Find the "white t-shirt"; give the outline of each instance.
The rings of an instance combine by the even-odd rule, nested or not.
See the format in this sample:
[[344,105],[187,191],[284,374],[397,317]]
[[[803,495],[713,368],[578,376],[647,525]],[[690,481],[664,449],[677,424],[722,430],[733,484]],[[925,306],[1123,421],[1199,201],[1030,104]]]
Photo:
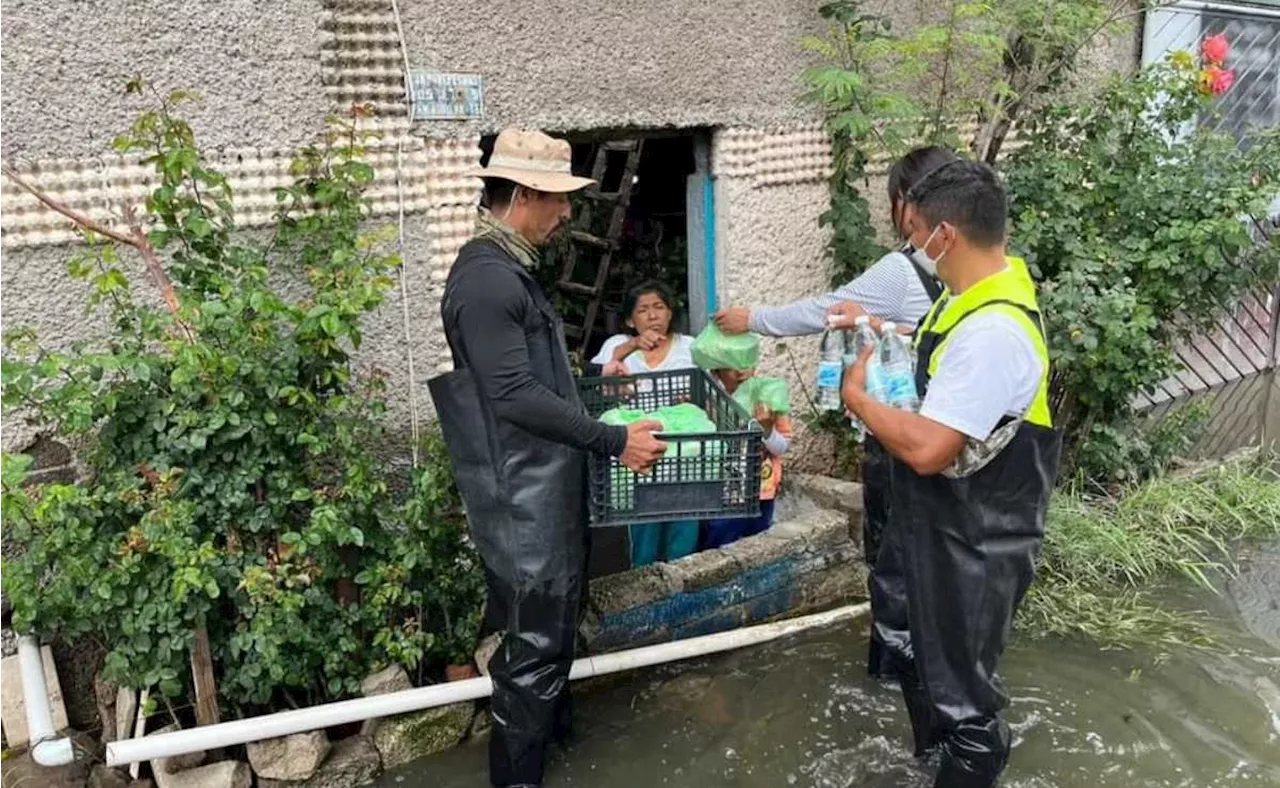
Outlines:
[[1043,364],[1030,337],[1019,322],[1007,314],[989,310],[970,315],[956,326],[939,359],[936,373],[931,379],[919,414],[979,441],[986,440],[1005,415],[1022,416],[1030,406],[1038,389],[1043,371]]
[[[692,358],[693,337],[682,334],[674,334],[667,354],[660,364],[650,368],[645,359],[643,352],[637,351],[630,354],[624,361],[629,374],[635,374],[693,368],[696,366]],[[634,338],[630,335],[618,334],[605,341],[597,355],[590,362],[594,364],[604,365],[612,361],[614,352],[619,346]]]

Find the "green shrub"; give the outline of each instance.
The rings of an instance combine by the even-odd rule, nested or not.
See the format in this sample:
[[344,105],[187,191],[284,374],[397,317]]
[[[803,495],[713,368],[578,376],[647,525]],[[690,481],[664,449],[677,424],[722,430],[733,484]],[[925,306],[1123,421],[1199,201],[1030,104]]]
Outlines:
[[1068,459],[1067,467],[1073,468],[1075,481],[1125,485],[1143,481],[1157,475],[1171,466],[1177,458],[1186,456],[1203,433],[1210,413],[1206,402],[1188,403],[1159,419],[1150,419],[1139,413],[1110,424],[1093,424],[1086,435],[1082,436],[1075,446],[1075,456]]
[[1257,133],[1242,151],[1234,138],[1205,124],[1186,134],[1183,130],[1212,108],[1199,89],[1199,73],[1193,59],[1183,52],[1132,77],[1116,80],[1086,101],[1058,104],[1027,118],[1018,135],[1025,145],[1012,156],[1006,169],[1011,199],[1012,245],[1027,258],[1039,280],[1053,360],[1057,423],[1068,431],[1068,457],[1098,457],[1107,452],[1132,453],[1125,445],[1136,395],[1150,391],[1179,368],[1173,349],[1178,341],[1207,330],[1247,291],[1276,281],[1280,270],[1280,246],[1255,244],[1248,218],[1262,216],[1280,186],[1280,150],[1275,132]]
[[122,153],[139,153],[155,168],[157,184],[145,205],[154,222],[148,229],[127,213],[132,236],[122,238],[140,252],[159,299],[130,281],[117,244],[90,232],[88,246],[68,263],[71,274],[89,285],[88,311],[106,316],[110,333],[63,350],[43,347],[27,329],[6,332],[2,400],[11,415],[16,406],[60,438],[90,438],[89,478],[80,484],[23,488],[24,458],[4,457],[4,533],[22,552],[4,563],[3,580],[18,631],[98,640],[106,649],[105,677],[120,684],[179,696],[185,690],[192,633],[204,626],[210,637],[222,698],[239,709],[278,702],[285,695],[313,702],[355,693],[363,676],[393,660],[409,667],[461,658],[473,645],[482,583],[464,534],[447,460],[433,441],[400,502],[389,491],[396,474],[377,450],[387,443],[383,376],[375,371],[357,377],[351,356],[362,344],[364,318],[381,305],[400,261],[383,232],[368,232],[366,191],[374,180],[355,117],[333,118],[321,144],[305,149],[293,165],[294,185],[277,191],[278,211],[272,232],[250,234],[236,227],[231,187],[203,161],[190,128],[175,112],[189,96],[175,93],[141,116],[115,144]]

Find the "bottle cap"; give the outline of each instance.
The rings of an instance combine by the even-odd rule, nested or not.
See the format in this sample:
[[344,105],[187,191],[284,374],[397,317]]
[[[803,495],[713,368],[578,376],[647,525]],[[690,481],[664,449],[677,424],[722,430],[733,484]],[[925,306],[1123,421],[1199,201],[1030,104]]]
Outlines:
[[896,323],[888,321],[882,323],[881,334],[891,334],[896,333]]

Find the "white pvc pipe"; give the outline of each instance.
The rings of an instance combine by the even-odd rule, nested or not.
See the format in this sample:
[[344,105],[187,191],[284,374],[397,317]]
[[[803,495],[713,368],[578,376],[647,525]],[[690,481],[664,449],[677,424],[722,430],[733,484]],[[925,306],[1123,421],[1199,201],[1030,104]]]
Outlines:
[[[474,700],[492,695],[492,682],[488,676],[281,712],[212,725],[109,743],[106,749],[106,764],[111,767],[159,758],[166,758],[307,732],[370,719],[390,716],[448,704]],[[677,641],[575,660],[570,671],[570,679],[575,680],[731,650],[776,639],[814,627],[825,626],[866,614],[870,605],[863,603],[803,617]]]
[[75,759],[71,740],[66,737],[56,739],[41,651],[35,637],[27,635],[18,639],[18,652],[23,698],[32,758],[37,764],[47,767],[68,765]]

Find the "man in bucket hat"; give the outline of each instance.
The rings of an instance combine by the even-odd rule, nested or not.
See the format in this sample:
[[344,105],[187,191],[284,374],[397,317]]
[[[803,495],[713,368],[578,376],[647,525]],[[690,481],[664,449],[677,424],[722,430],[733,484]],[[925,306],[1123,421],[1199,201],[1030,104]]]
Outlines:
[[646,471],[666,449],[652,434],[660,425],[651,421],[625,427],[607,426],[589,417],[579,400],[558,315],[529,270],[537,264],[538,250],[570,216],[568,194],[593,182],[572,175],[570,144],[535,131],[505,130],[498,137],[486,167],[470,173],[484,179],[484,200],[474,237],[461,250],[449,274],[442,303],[443,324],[456,371],[431,380],[430,387],[475,542],[485,568],[488,591],[487,620],[501,632],[501,643],[487,666],[494,683],[489,775],[494,786],[536,786],[541,784],[548,741],[563,741],[570,732],[569,668],[572,663],[579,606],[585,588],[587,554],[586,451],[615,455],[632,470]]

